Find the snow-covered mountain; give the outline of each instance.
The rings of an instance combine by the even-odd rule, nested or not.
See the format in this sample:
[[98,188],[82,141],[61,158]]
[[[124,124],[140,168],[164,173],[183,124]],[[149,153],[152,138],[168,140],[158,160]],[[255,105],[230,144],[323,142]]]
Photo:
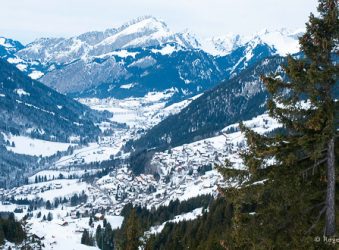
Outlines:
[[239,47],[245,44],[244,39],[245,38],[237,34],[238,35],[231,33],[224,36],[215,37],[203,39],[201,39],[200,44],[200,48],[205,51],[215,56],[224,56],[230,53]]
[[171,32],[164,22],[151,16],[147,16],[138,18],[127,23],[118,28],[108,29],[102,32],[88,32],[75,37],[67,38],[41,38],[29,44],[17,54],[20,58],[27,60],[39,60],[42,64],[47,65],[52,63],[57,64],[63,64],[70,63],[81,58],[85,60],[92,57],[102,56],[114,51],[119,50],[135,48],[143,48],[162,45],[170,43],[175,43],[185,48],[193,48],[197,47],[198,42],[188,34]]
[[292,31],[283,28],[279,30],[268,30],[266,29],[252,35],[243,35],[235,34],[231,33],[224,36],[214,37],[200,40],[200,48],[209,53],[216,56],[224,56],[239,48],[240,47],[248,45],[255,48],[255,45],[264,44],[268,45],[272,49],[276,55],[284,56],[288,54],[293,54],[299,52],[299,44],[298,39],[304,32],[304,30],[300,29]]
[[12,56],[18,51],[24,48],[24,47],[20,42],[0,36],[0,57],[5,57]]
[[264,31],[251,36],[230,35],[208,39],[201,39],[187,31],[183,32],[173,32],[163,21],[151,16],[145,16],[131,21],[117,28],[108,29],[102,32],[98,31],[89,32],[70,38],[44,38],[38,39],[24,47],[2,56],[21,70],[31,77],[40,81],[62,93],[70,94],[74,97],[90,97],[109,98],[142,97],[153,91],[162,91],[173,88],[177,90],[177,94],[173,97],[180,100],[193,96],[213,87],[221,81],[234,77],[242,71],[267,57],[274,55],[284,55],[298,51],[298,32],[291,32],[284,30],[270,32]]
[[[59,93],[39,82],[28,77],[12,65],[0,59],[0,167],[0,186],[6,186],[24,181],[24,173],[26,174],[42,165],[44,161],[42,157],[54,155],[58,153],[57,151],[67,151],[71,142],[77,143],[95,141],[102,131],[94,124],[105,120],[106,115],[93,110],[66,96]],[[33,157],[30,153],[33,149],[36,153]]]

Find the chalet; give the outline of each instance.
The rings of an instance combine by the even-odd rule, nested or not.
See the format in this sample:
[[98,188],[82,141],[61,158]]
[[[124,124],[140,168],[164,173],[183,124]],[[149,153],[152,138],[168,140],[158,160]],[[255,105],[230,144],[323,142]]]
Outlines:
[[96,213],[98,214],[95,214],[94,218],[97,220],[104,220],[104,215],[100,213]]

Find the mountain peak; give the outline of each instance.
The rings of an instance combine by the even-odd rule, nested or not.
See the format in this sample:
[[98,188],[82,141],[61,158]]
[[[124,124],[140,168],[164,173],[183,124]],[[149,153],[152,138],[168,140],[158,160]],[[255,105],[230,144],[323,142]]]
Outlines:
[[274,49],[275,49],[277,54],[284,56],[288,54],[298,53],[299,49],[299,41],[298,39],[302,34],[301,30],[291,31],[285,28],[281,28],[283,29],[274,30],[270,30],[266,29],[260,32],[253,36],[252,41],[259,43],[265,43]]
[[167,24],[162,20],[150,15],[144,15],[146,16],[141,16],[131,20],[122,25],[120,29],[119,27],[118,30],[121,29],[123,29],[129,26],[131,26],[140,23],[146,23],[159,24],[159,26],[161,26],[165,28],[167,28]]
[[16,52],[24,47],[20,42],[10,39],[0,36],[0,58],[3,57],[7,57],[12,55]]

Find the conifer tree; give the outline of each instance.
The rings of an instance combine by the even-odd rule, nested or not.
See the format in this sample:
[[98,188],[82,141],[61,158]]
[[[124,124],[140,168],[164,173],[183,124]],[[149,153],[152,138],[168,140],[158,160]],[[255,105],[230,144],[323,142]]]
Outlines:
[[[332,237],[335,233],[335,155],[334,150],[336,129],[335,120],[336,113],[334,95],[334,88],[338,88],[338,66],[334,58],[338,55],[339,37],[338,0],[320,0],[318,8],[319,16],[310,15],[309,21],[306,25],[306,32],[300,39],[300,48],[306,58],[300,59],[295,59],[290,55],[288,59],[288,65],[284,68],[290,82],[285,82],[278,78],[267,77],[263,78],[268,90],[272,96],[268,103],[270,114],[281,122],[287,130],[288,134],[282,137],[277,137],[277,142],[281,144],[279,148],[289,157],[283,163],[295,166],[301,159],[308,158],[314,162],[311,167],[312,170],[325,162],[327,175],[326,208],[326,220],[325,234]],[[306,108],[301,106],[302,100],[307,100]]]
[[338,14],[338,0],[319,0],[319,17],[311,14],[309,21],[306,25],[306,32],[299,40],[301,53],[298,57],[288,56],[286,65],[283,65],[284,73],[266,77],[262,79],[270,95],[268,102],[269,114],[282,124],[283,129],[272,135],[261,135],[241,125],[241,129],[246,135],[248,149],[243,155],[244,162],[247,168],[244,172],[231,169],[221,170],[226,177],[238,177],[240,187],[225,190],[225,197],[231,197],[235,207],[233,238],[235,243],[234,248],[258,248],[269,249],[277,247],[315,249],[323,246],[314,244],[314,236],[322,234],[324,226],[324,234],[331,237],[336,233],[335,224],[335,141],[337,129],[336,120],[338,112],[334,98],[334,94],[338,89],[338,64],[335,60],[338,56],[339,27]]
[[82,235],[81,240],[81,244],[87,245],[88,246],[92,246],[94,245],[94,241],[92,235],[90,235],[89,231],[86,229],[85,229]]
[[53,219],[53,216],[51,212],[49,212],[47,216],[47,220],[50,221],[54,220]]
[[130,213],[126,224],[126,244],[125,249],[128,250],[137,250],[140,244],[139,237],[141,236],[140,233],[140,228],[139,219],[137,215],[136,210],[133,208]]
[[101,225],[99,224],[96,229],[96,230],[95,236],[97,245],[101,250],[102,248],[103,243],[102,245],[103,238]]
[[0,221],[0,245],[2,245],[4,243],[5,237],[2,225],[1,220]]
[[89,226],[92,226],[93,222],[93,219],[91,215],[89,221]]

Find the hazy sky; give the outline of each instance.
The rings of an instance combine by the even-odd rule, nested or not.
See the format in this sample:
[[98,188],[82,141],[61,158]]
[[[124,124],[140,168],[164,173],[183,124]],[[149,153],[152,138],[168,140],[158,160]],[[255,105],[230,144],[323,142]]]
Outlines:
[[203,37],[223,35],[230,32],[242,34],[250,34],[266,28],[271,29],[278,29],[284,27],[292,29],[303,28],[305,23],[308,19],[309,14],[316,11],[317,1],[313,0],[1,0],[0,29],[0,35],[16,39],[26,43],[43,36],[64,36],[68,37],[92,30],[104,30],[108,28],[116,27],[131,19],[145,15],[152,15],[165,21],[172,31],[182,31],[187,29]]

